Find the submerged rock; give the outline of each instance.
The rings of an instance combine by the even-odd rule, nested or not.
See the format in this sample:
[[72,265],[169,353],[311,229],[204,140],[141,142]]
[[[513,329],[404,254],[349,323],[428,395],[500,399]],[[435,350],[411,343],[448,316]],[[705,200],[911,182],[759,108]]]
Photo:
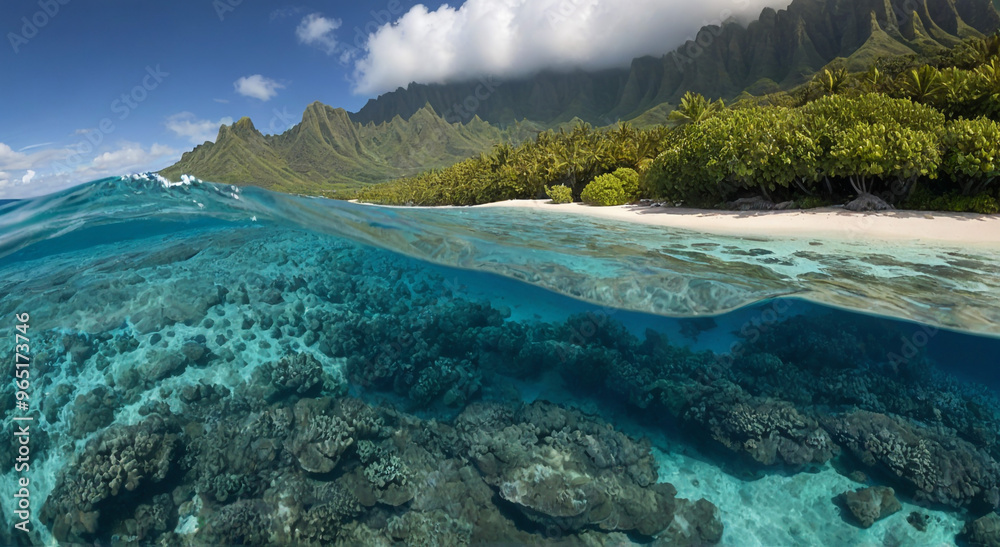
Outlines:
[[864,528],[869,528],[877,521],[901,510],[902,506],[895,496],[895,491],[890,487],[876,486],[843,493],[839,497],[860,525]]
[[925,532],[930,518],[927,514],[914,511],[907,516],[907,522],[920,532]]
[[968,523],[963,531],[966,540],[971,545],[978,547],[1000,547],[1000,515],[994,512]]
[[593,526],[603,530],[631,532],[650,537],[665,534],[694,544],[715,543],[721,538],[722,524],[715,506],[704,500],[693,502],[678,498],[672,485],[655,482],[657,474],[647,441],[636,442],[593,418],[547,403],[537,402],[511,414],[505,408],[489,405],[471,405],[457,420],[456,427],[469,444],[469,449],[486,482],[497,488],[499,495],[527,518],[544,527],[571,533]]

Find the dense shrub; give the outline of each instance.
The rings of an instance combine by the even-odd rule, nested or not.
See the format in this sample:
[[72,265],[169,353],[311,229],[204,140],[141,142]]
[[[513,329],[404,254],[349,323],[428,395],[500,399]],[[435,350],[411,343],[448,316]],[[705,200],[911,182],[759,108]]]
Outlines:
[[605,174],[594,179],[591,183],[586,186],[581,194],[582,201],[590,205],[605,206],[624,205],[631,201],[626,193],[625,182],[612,174]]
[[822,188],[831,194],[835,187],[841,194],[878,192],[891,193],[892,185],[903,187],[897,192],[903,196],[919,177],[936,178],[941,160],[939,131],[945,124],[945,117],[931,107],[879,94],[867,94],[859,97],[827,96],[799,108],[773,107],[745,107],[717,114],[702,122],[688,124],[678,131],[680,138],[656,158],[643,180],[646,190],[655,196],[698,206],[710,205],[742,195],[761,193],[776,200],[814,194]]
[[640,198],[640,188],[639,186],[640,174],[633,169],[629,168],[619,168],[610,174],[622,181],[622,186],[625,196],[628,201],[634,201]]
[[797,201],[796,204],[800,209],[810,209],[823,207],[827,207],[833,205],[831,201],[818,196],[808,196]]
[[945,130],[942,139],[945,151],[942,166],[942,174],[956,184],[964,195],[972,195],[984,191],[993,184],[1000,173],[1000,124],[987,118],[980,118],[973,120],[960,119],[950,122]]
[[572,191],[570,188],[564,185],[560,185],[547,188],[546,193],[551,199],[552,203],[556,204],[573,203]]
[[549,187],[563,185],[576,191],[600,174],[627,168],[631,171],[644,170],[662,150],[665,142],[669,140],[670,130],[664,126],[642,131],[624,123],[610,130],[595,130],[585,123],[568,130],[541,132],[535,139],[516,146],[501,143],[490,153],[466,160],[451,167],[368,187],[358,192],[355,198],[361,201],[386,204],[439,205],[469,205],[509,199],[533,199],[543,197]]
[[954,192],[943,195],[936,195],[924,186],[918,186],[904,204],[905,208],[915,210],[955,212],[969,212],[983,214],[1000,214],[1000,202],[992,196],[987,194],[982,194],[975,196],[967,196]]

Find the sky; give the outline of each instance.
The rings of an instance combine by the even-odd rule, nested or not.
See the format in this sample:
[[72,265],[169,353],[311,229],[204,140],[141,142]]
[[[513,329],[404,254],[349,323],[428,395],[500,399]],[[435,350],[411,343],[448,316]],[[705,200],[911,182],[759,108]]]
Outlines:
[[201,0],[4,0],[0,5],[0,191],[0,199],[31,197],[104,177],[164,168],[177,161],[182,153],[216,136],[219,126],[248,115],[264,134],[282,133],[299,121],[306,106],[315,101],[357,112],[369,99],[411,83],[446,83],[485,76],[520,77],[542,70],[588,69],[627,66],[632,58],[646,54],[661,55],[692,38],[701,26],[734,17],[741,20],[756,18],[765,2],[779,8],[785,0],[504,0],[469,0],[449,3],[402,0],[357,1]]

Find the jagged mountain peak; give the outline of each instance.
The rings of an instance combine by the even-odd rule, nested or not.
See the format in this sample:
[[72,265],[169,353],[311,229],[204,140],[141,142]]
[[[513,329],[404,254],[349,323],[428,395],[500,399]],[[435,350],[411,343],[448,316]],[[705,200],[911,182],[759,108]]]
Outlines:
[[450,124],[438,115],[430,104],[426,104],[406,120],[398,116],[388,122],[362,125],[353,121],[345,110],[314,102],[305,108],[301,122],[280,135],[263,135],[256,130],[250,118],[243,118],[231,125],[221,126],[216,143],[208,142],[183,155],[180,162],[161,172],[167,177],[177,179],[182,174],[190,174],[206,180],[237,184],[252,184],[283,191],[327,193],[336,188],[348,188],[416,173],[428,168],[448,166],[490,148],[502,138],[499,130],[487,123]]

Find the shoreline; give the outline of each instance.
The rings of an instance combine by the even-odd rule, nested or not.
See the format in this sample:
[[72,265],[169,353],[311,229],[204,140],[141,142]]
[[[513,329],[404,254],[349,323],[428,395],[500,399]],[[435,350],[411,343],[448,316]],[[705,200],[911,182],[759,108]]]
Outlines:
[[[974,244],[1000,244],[1000,215],[901,210],[876,212],[854,212],[832,207],[806,210],[766,211],[730,211],[633,205],[611,206],[591,206],[577,202],[569,204],[555,204],[541,200],[511,200],[473,206],[470,208],[500,208],[509,207],[532,210],[585,215],[596,218],[695,231],[711,234],[733,236],[774,236],[829,237],[844,239],[929,241]],[[359,203],[363,205],[399,208],[415,208]],[[437,209],[441,206],[428,206],[420,209]],[[467,208],[452,206],[442,206],[447,208]]]

